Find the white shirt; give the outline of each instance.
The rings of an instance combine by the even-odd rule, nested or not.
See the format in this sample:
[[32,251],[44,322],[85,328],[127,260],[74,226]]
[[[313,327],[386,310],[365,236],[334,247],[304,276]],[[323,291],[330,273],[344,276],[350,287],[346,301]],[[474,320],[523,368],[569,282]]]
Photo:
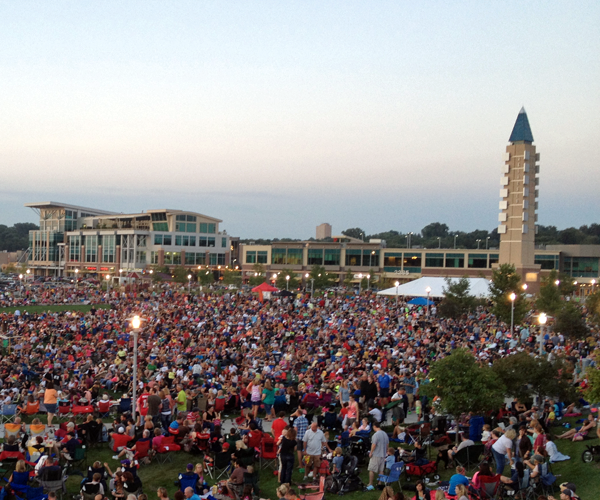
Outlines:
[[507,436],[503,435],[492,445],[492,449],[498,453],[502,455],[506,455],[508,449],[512,450],[513,442]]

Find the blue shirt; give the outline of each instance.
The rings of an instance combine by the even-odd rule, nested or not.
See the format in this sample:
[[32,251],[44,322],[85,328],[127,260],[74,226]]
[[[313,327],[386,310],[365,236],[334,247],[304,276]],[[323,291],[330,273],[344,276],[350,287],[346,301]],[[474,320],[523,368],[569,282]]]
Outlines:
[[301,414],[301,416],[295,419],[293,425],[297,432],[297,440],[299,441],[303,441],[304,436],[308,428],[308,422],[305,416]]
[[468,487],[469,483],[469,482],[468,478],[461,474],[454,474],[450,479],[449,483],[449,487],[448,494],[451,495],[456,495],[456,486],[460,484],[462,484]]
[[378,381],[381,389],[389,389],[390,383],[390,379],[389,375],[385,374],[378,377]]

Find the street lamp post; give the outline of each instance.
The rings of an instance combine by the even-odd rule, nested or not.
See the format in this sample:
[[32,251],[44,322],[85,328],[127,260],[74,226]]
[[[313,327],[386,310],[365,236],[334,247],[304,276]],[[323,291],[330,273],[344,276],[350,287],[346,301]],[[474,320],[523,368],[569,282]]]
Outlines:
[[427,286],[425,290],[427,295],[426,310],[426,316],[429,317],[429,298],[431,291],[431,287]]
[[516,295],[514,292],[509,295],[509,299],[511,300],[511,336],[513,335],[514,319],[514,303],[516,299]]
[[371,278],[370,274],[367,274],[366,276],[368,283],[368,290],[370,290],[370,276]]
[[540,356],[543,356],[544,332],[544,327],[547,321],[547,316],[544,312],[540,313],[538,317],[538,321],[540,325],[540,340],[539,338],[540,345],[539,352]]
[[456,249],[456,243],[458,235],[455,235],[454,238],[454,249]]
[[591,291],[592,295],[594,292],[594,288],[596,283],[596,279],[592,279],[591,282],[592,287]]
[[132,417],[135,423],[136,415],[136,403],[137,381],[137,370],[138,338],[138,334],[141,323],[140,317],[136,315],[131,319],[131,325],[133,329],[134,335],[133,365],[133,380],[132,403]]
[[441,246],[441,237],[437,237],[438,243],[438,247],[440,250]]
[[490,237],[488,237],[490,236],[486,237],[486,251],[489,247],[489,243]]
[[77,267],[75,270],[75,278],[76,290],[78,287],[78,276],[79,270]]
[[107,293],[110,298],[110,275],[107,274],[105,280],[106,278],[107,286]]
[[359,296],[361,292],[362,279],[363,277],[362,273],[359,273],[358,278],[359,276]]
[[286,275],[286,291],[289,291],[289,284],[290,276],[288,275]]
[[189,273],[187,277],[188,279],[188,296],[191,292],[191,281],[192,275],[190,274]]
[[28,269],[26,271],[27,277],[26,275],[26,280],[28,284],[28,285],[31,289],[31,284],[30,275],[31,271],[32,270]]
[[398,304],[398,289],[400,284],[399,281],[397,281],[395,282],[396,294],[396,304]]

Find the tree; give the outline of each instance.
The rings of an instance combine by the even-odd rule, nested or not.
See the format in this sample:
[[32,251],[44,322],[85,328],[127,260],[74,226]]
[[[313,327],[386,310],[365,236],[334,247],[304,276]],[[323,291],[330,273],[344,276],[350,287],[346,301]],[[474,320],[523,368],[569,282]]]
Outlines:
[[314,265],[311,270],[309,274],[309,280],[314,279],[314,289],[321,289],[326,288],[332,286],[333,276],[328,274],[323,266]]
[[514,324],[520,323],[529,309],[529,305],[524,295],[520,282],[520,277],[516,272],[515,267],[509,264],[503,264],[492,272],[492,282],[490,285],[490,292],[493,305],[493,313],[502,321],[509,323],[511,319],[511,309],[512,305],[509,297],[512,292],[516,297],[514,303]]
[[426,239],[436,238],[439,237],[444,238],[448,236],[449,229],[447,225],[439,222],[435,222],[429,224],[422,229],[421,232],[422,237]]
[[581,311],[573,302],[565,302],[562,308],[556,316],[555,325],[555,330],[567,336],[576,339],[585,338],[589,332]]
[[204,270],[199,270],[197,276],[198,276],[198,280],[201,285],[210,285],[210,284],[214,283],[215,279],[214,274],[213,272],[207,269],[206,270],[202,269]]
[[551,362],[544,358],[540,357],[535,358],[524,352],[498,359],[493,363],[493,370],[498,376],[506,388],[506,396],[510,396],[518,399],[522,402],[531,402],[534,395],[540,400],[547,396],[562,397],[572,396],[571,376],[566,366],[562,360],[556,360]]
[[40,229],[37,225],[30,223],[17,223],[10,227],[0,224],[0,251],[5,250],[9,252],[28,249],[29,245],[29,231]]
[[242,282],[242,277],[240,271],[232,270],[225,270],[223,277],[223,284],[240,286]]
[[553,316],[557,314],[562,307],[561,293],[560,288],[555,284],[558,278],[558,274],[556,270],[552,270],[550,274],[542,281],[542,285],[536,301],[536,308]]
[[350,228],[343,231],[342,230],[342,234],[352,238],[363,240],[364,238],[365,233],[363,229],[356,227],[358,228]]
[[363,277],[360,284],[362,290],[368,290],[373,283],[375,279],[375,272],[373,269],[369,269],[368,273],[363,274]]
[[255,263],[253,266],[253,270],[254,274],[249,278],[249,284],[254,287],[261,284],[266,281],[265,275],[266,271],[265,270],[265,266],[259,263]]
[[352,270],[349,268],[348,270],[347,268],[344,278],[344,286],[348,288],[352,286],[352,282],[354,278],[354,274]]
[[185,267],[181,266],[176,266],[173,271],[173,277],[175,282],[180,283],[187,283],[188,281],[188,276],[190,273]]
[[586,305],[589,314],[594,322],[598,323],[600,320],[600,291],[596,291],[588,296],[586,300]]
[[470,284],[468,278],[464,277],[454,283],[448,278],[445,279],[446,283],[446,287],[444,287],[444,298],[440,305],[440,314],[444,317],[449,317],[454,319],[458,319],[463,315],[475,309],[478,303],[477,297],[469,294]]
[[440,398],[440,404],[443,411],[455,416],[471,411],[477,413],[483,413],[499,409],[504,403],[505,388],[497,375],[486,365],[480,366],[474,356],[468,351],[464,349],[458,349],[449,356],[433,363],[429,375],[430,383],[421,385],[421,389],[427,396],[432,397],[436,396]]
[[592,404],[600,403],[600,353],[598,350],[594,356],[595,366],[590,366],[586,369],[585,376],[588,382],[588,386],[584,392],[585,399]]
[[[295,290],[299,285],[299,281],[297,275],[295,271],[290,269],[283,269],[278,273],[276,281],[276,287],[282,290],[288,289],[289,290]],[[289,275],[289,280],[285,279]]]

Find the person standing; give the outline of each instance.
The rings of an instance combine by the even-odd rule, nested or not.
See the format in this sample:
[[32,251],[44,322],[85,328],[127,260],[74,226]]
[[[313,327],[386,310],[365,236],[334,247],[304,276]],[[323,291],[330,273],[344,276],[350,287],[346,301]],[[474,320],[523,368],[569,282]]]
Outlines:
[[57,411],[57,406],[58,394],[54,386],[53,382],[47,381],[44,393],[44,405],[46,409],[47,413],[47,419],[48,427],[52,427],[52,421]]
[[294,461],[294,451],[297,445],[296,438],[296,430],[291,426],[287,426],[283,431],[278,442],[279,446],[279,455],[280,461],[279,480],[280,484],[291,484]]
[[321,429],[318,428],[317,422],[312,422],[311,426],[306,432],[303,439],[304,447],[304,452],[309,458],[309,462],[305,472],[304,481],[308,480],[309,469],[312,468],[313,474],[313,481],[317,482],[318,474],[318,470],[321,464],[321,456],[323,445],[327,443],[324,434]]
[[304,472],[304,468],[302,468],[302,453],[304,436],[307,430],[308,426],[308,421],[304,415],[303,410],[301,406],[299,406],[294,415],[296,418],[294,419],[293,426],[296,431],[297,435],[297,453],[300,470],[302,472]]
[[152,417],[152,421],[155,427],[160,424],[160,412],[161,398],[159,397],[157,387],[153,387],[150,394],[147,399],[148,415]]
[[371,449],[369,454],[370,460],[368,465],[369,475],[369,483],[366,488],[367,491],[375,490],[373,484],[376,474],[378,476],[384,472],[385,462],[389,444],[389,439],[388,434],[381,430],[380,423],[375,421],[373,424],[374,434],[371,441]]

